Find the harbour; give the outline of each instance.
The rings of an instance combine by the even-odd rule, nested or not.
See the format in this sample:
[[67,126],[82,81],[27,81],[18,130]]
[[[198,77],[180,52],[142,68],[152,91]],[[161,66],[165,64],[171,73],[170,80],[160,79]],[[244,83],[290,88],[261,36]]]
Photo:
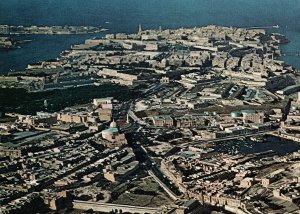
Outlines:
[[276,136],[277,137],[270,135],[260,136],[265,138],[263,141],[256,141],[250,138],[243,139],[237,140],[226,141],[215,143],[213,148],[214,148],[218,151],[222,151],[229,154],[248,154],[259,153],[268,151],[272,151],[272,153],[265,153],[266,157],[270,154],[274,154],[281,156],[300,150],[300,144],[296,142],[290,138],[289,139]]

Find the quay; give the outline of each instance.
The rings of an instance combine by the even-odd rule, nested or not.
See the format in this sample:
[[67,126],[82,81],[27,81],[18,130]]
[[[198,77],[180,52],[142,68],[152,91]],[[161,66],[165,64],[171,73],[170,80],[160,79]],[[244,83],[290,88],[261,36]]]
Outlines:
[[279,134],[275,132],[271,132],[273,133],[269,133],[270,135],[275,136],[280,138],[289,140],[293,141],[297,143],[300,143],[300,136],[297,136],[283,133]]

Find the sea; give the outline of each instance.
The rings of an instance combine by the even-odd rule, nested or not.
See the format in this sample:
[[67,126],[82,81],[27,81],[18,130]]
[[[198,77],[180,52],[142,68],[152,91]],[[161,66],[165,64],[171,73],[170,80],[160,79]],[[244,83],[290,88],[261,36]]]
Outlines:
[[[43,26],[48,25],[80,25],[101,26],[110,30],[105,33],[114,33],[118,32],[133,33],[137,32],[139,23],[145,29],[163,28],[198,27],[214,24],[215,25],[242,27],[261,27],[279,25],[280,27],[277,31],[286,35],[291,42],[282,46],[283,53],[287,53],[284,59],[286,63],[300,70],[300,57],[296,56],[300,49],[300,0],[87,0],[2,0],[0,3],[0,24],[32,26],[31,25]],[[19,36],[15,39],[28,39],[33,41],[29,43],[22,44],[20,49],[16,49],[7,51],[0,50],[0,74],[4,74],[10,71],[18,71],[24,69],[28,64],[43,60],[57,58],[62,51],[70,48],[71,45],[82,43],[86,38],[101,37],[106,34],[103,33],[88,35],[47,35]]]

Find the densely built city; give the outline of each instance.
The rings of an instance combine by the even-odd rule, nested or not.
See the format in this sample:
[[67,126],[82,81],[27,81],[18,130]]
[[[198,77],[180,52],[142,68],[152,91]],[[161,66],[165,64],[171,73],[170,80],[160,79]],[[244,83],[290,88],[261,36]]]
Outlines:
[[[136,34],[116,33],[86,40],[83,44],[77,44],[62,52],[58,58],[29,64],[25,70],[12,72],[0,77],[0,87],[12,96],[1,97],[0,124],[0,214],[23,213],[90,213],[193,214],[209,213],[264,214],[298,214],[300,209],[300,91],[299,72],[282,60],[281,45],[289,42],[285,36],[258,28],[247,28],[225,27],[212,25],[204,27],[169,29],[162,28],[146,30],[140,24]],[[13,46],[10,37],[0,37],[0,46]],[[65,91],[71,91],[81,101],[72,102]],[[79,33],[97,29],[80,27]],[[62,91],[55,99],[43,98]],[[57,32],[68,32],[70,28],[58,28]],[[13,91],[22,92],[22,97],[15,97]],[[45,34],[44,28],[33,28]],[[0,28],[7,33],[10,26]],[[14,26],[15,33],[21,29]],[[30,99],[34,100],[34,105],[30,105]]]

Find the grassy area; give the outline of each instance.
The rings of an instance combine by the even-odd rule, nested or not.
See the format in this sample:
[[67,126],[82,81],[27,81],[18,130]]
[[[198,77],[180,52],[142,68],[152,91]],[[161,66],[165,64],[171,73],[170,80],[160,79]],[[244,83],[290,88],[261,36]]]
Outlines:
[[132,205],[135,206],[156,207],[163,205],[166,205],[171,203],[170,199],[165,195],[162,189],[151,177],[147,177],[147,178],[134,182],[131,183],[135,186],[130,190],[120,195],[117,200],[113,201],[113,203],[122,204]]
[[[0,88],[0,112],[13,112],[25,114],[34,114],[38,111],[47,111],[52,112],[60,110],[66,107],[71,106],[78,104],[83,104],[89,102],[94,98],[111,97],[121,101],[129,99],[138,96],[138,93],[131,89],[127,87],[113,84],[106,84],[98,86],[87,86],[83,87],[71,88],[60,90],[37,92],[28,93],[25,89],[12,89]],[[46,108],[43,101],[47,100],[47,106]]]

